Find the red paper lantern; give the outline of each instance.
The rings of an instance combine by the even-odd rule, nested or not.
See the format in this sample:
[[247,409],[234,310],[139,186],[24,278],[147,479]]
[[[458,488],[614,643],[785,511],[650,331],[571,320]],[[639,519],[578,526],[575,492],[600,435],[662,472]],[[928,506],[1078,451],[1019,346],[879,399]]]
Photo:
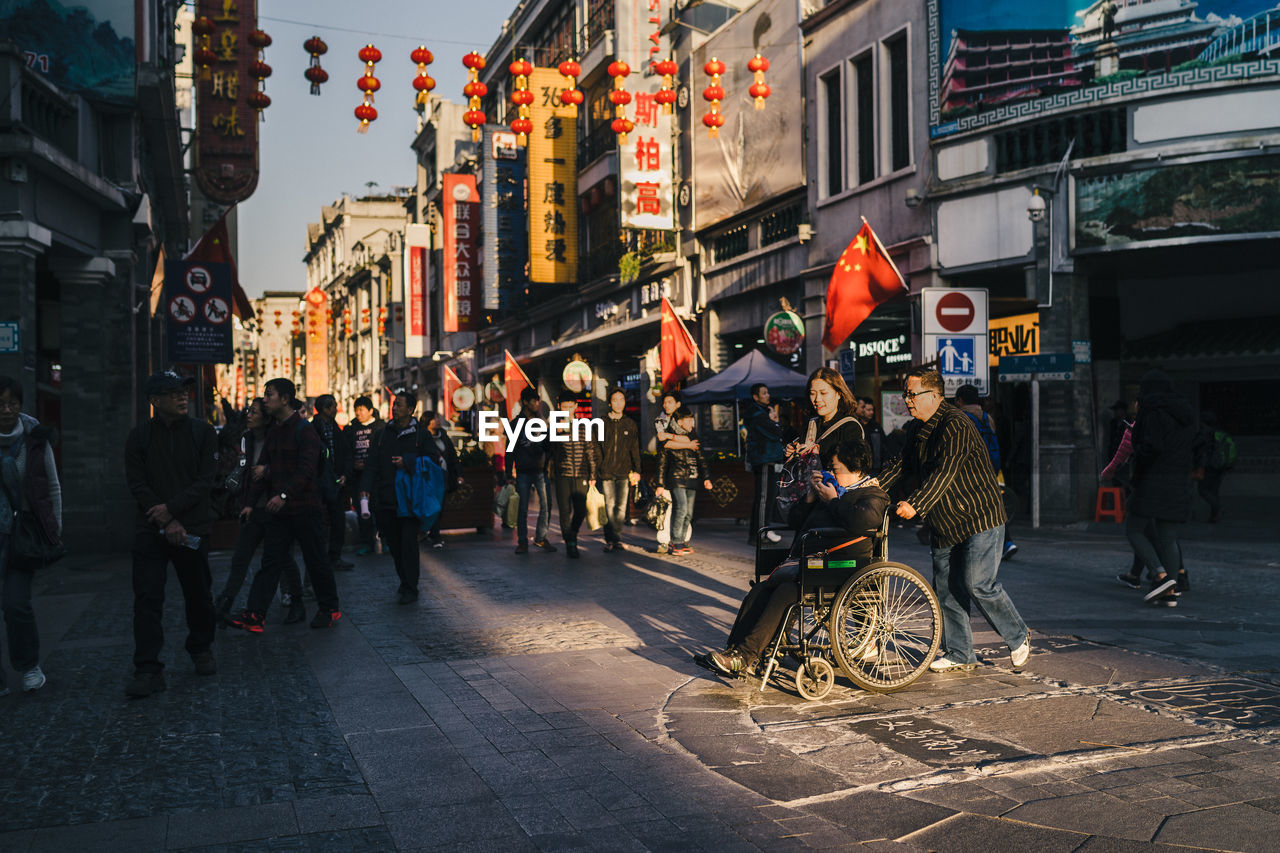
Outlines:
[[430,65],[434,60],[432,52],[424,46],[420,46],[412,51],[410,57],[411,61],[419,65]]
[[328,73],[321,67],[317,64],[307,68],[304,74],[307,80],[311,82],[311,94],[316,95],[320,94],[320,85],[328,81],[329,77]]
[[629,65],[623,61],[616,61],[609,64],[607,71],[608,75],[615,78],[624,78],[630,74],[631,70]]
[[713,58],[704,65],[705,72],[712,77],[710,83],[703,92],[704,99],[708,101],[710,106],[709,112],[703,118],[703,123],[708,129],[708,137],[713,138],[718,138],[718,129],[726,123],[720,111],[720,104],[725,96],[725,91],[720,84],[721,76],[725,70],[725,64],[717,59]]
[[470,70],[482,70],[486,65],[484,57],[477,52],[473,51],[465,55],[462,60],[463,65]]
[[705,64],[704,69],[707,74],[711,76],[717,77],[723,74],[726,69],[724,63],[714,58]]
[[264,50],[272,43],[271,37],[261,29],[256,29],[248,35],[247,40],[256,52],[256,58],[248,66],[247,73],[255,82],[254,88],[246,97],[246,102],[258,113],[260,120],[266,119],[262,112],[270,105],[271,100],[264,92],[266,78],[270,77],[273,69],[263,59]]
[[534,100],[534,93],[527,89],[517,89],[511,93],[511,101],[518,106],[527,106],[532,104]]
[[488,93],[488,89],[486,83],[476,81],[466,83],[463,90],[464,95],[470,98],[484,98]]
[[360,90],[370,93],[377,92],[380,88],[380,82],[377,77],[367,76],[358,77],[357,85]]
[[574,89],[567,89],[561,92],[561,100],[564,105],[576,107],[579,106],[584,102],[584,95],[580,90]]
[[533,132],[533,122],[529,119],[518,118],[512,121],[511,126],[513,131],[522,136],[526,136]]
[[521,57],[509,64],[508,69],[513,76],[510,100],[517,108],[517,114],[510,127],[517,135],[517,144],[523,146],[527,144],[528,134],[532,132],[532,123],[530,119],[530,106],[534,100],[534,93],[528,89],[528,76],[533,72],[533,65]]
[[[428,76],[418,76],[413,79],[412,84],[415,90],[420,93],[420,98],[427,93],[434,89],[435,85],[435,80]],[[426,102],[424,97],[421,102]]]
[[625,118],[615,118],[611,124],[611,129],[625,142],[626,134],[630,133],[635,127],[634,123]]
[[615,118],[611,124],[613,131],[618,134],[618,141],[620,146],[626,144],[626,135],[634,128],[634,124],[626,119],[625,110],[626,105],[632,100],[630,93],[624,91],[625,79],[631,72],[630,66],[625,61],[614,61],[609,64],[607,68],[608,75],[614,78],[614,88],[609,94],[609,99],[615,106]]
[[655,101],[664,107],[664,112],[670,114],[673,110],[673,106],[677,100],[677,92],[673,89],[660,89],[655,95]]
[[357,53],[360,60],[368,65],[374,64],[382,60],[382,52],[371,44],[368,44]]
[[271,105],[271,98],[261,91],[253,91],[247,97],[247,101],[251,107],[260,113]]
[[360,119],[360,123],[357,129],[358,133],[367,133],[370,123],[377,119],[377,110],[373,107],[374,101],[373,93],[380,88],[380,82],[374,75],[374,65],[382,59],[382,53],[373,44],[369,44],[359,50],[358,56],[365,64],[364,75],[357,80],[357,88],[363,93],[362,101],[355,111],[356,117]]
[[632,97],[630,93],[624,90],[616,90],[610,92],[608,96],[611,103],[617,106],[626,105],[632,102]]
[[704,99],[710,102],[721,102],[725,97],[725,91],[723,87],[719,85],[709,85],[704,91],[703,95]]
[[749,87],[749,93],[754,100],[754,109],[759,110],[765,109],[765,100],[771,95],[771,89],[765,82],[765,72],[769,70],[770,64],[768,59],[757,53],[747,64],[748,68],[753,74],[754,83]]
[[463,56],[462,63],[468,69],[469,81],[464,87],[464,93],[469,99],[469,110],[464,113],[463,120],[472,130],[473,143],[481,140],[481,128],[486,120],[485,112],[481,108],[481,100],[488,92],[487,86],[478,79],[479,71],[485,67],[486,62],[483,56],[473,50]]
[[249,65],[248,70],[249,76],[257,80],[261,81],[271,76],[273,70],[270,65],[260,60],[256,60]]
[[435,88],[435,81],[427,72],[427,66],[434,61],[433,53],[424,46],[420,46],[411,51],[410,58],[417,66],[417,72],[412,84],[417,94],[415,98],[415,108],[423,112],[429,100],[429,92]]
[[247,38],[251,46],[258,50],[262,50],[271,45],[273,41],[270,35],[260,29],[256,29],[251,32]]
[[303,48],[310,54],[309,66],[304,73],[305,78],[310,82],[310,95],[320,95],[320,85],[327,81],[329,76],[325,70],[321,67],[319,57],[328,51],[327,44],[318,36],[312,36],[304,42]]

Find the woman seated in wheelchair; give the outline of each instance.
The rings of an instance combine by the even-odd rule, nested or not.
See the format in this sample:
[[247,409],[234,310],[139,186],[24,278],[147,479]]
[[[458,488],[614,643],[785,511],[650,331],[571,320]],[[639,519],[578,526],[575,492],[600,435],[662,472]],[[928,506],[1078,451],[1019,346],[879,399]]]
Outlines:
[[713,651],[698,661],[726,675],[739,675],[754,672],[761,657],[776,635],[785,612],[800,597],[797,580],[802,535],[807,531],[818,528],[843,528],[852,542],[829,552],[831,559],[840,561],[844,568],[806,569],[805,577],[806,587],[820,587],[833,594],[859,569],[868,563],[890,499],[867,473],[872,463],[871,451],[864,441],[853,439],[838,444],[829,471],[814,472],[807,498],[793,506],[788,518],[788,526],[797,531],[788,557],[765,579],[753,586],[744,599],[723,651]]

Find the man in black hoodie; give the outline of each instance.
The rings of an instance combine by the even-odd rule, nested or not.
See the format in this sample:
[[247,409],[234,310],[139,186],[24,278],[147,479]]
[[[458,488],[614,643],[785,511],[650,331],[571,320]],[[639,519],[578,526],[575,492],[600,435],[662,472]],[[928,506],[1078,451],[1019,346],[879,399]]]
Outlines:
[[1181,552],[1177,537],[1179,525],[1187,521],[1191,510],[1191,495],[1188,487],[1193,455],[1192,451],[1196,428],[1196,420],[1190,403],[1175,391],[1170,377],[1158,370],[1151,370],[1141,379],[1137,419],[1133,429],[1132,490],[1127,506],[1125,532],[1135,552],[1154,573],[1155,579],[1144,600],[1163,606],[1176,606],[1178,594],[1188,588],[1186,571],[1181,564]]
[[626,521],[630,488],[639,483],[640,461],[639,430],[635,421],[623,414],[626,404],[626,393],[618,386],[609,392],[609,412],[603,420],[604,434],[601,446],[601,464],[600,475],[608,520],[604,530],[606,542],[604,551],[621,551],[626,549],[620,538]]
[[531,492],[536,492],[539,503],[539,513],[536,521],[534,547],[552,553],[557,549],[547,541],[550,519],[548,480],[546,475],[547,441],[545,437],[536,441],[530,439],[525,429],[530,420],[547,421],[537,390],[527,386],[520,394],[520,416],[516,423],[518,437],[513,452],[505,454],[504,471],[507,482],[514,482],[519,502],[518,517],[516,526],[518,541],[515,554],[528,554],[528,526],[527,517]]
[[134,604],[135,675],[125,689],[130,698],[142,698],[166,689],[160,658],[164,637],[162,623],[167,567],[172,562],[184,596],[188,629],[186,648],[199,675],[215,675],[217,666],[211,651],[216,625],[208,553],[208,538],[213,518],[211,494],[214,479],[217,436],[211,425],[188,416],[191,379],[169,371],[149,377],[146,388],[155,417],[130,431],[125,448],[126,481],[138,507],[132,551]]

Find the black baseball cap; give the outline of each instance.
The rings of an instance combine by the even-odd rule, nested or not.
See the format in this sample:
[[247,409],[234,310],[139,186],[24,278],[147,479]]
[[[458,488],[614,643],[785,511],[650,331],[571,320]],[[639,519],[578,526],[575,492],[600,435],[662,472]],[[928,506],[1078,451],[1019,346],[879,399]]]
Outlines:
[[188,388],[196,383],[194,377],[184,377],[171,369],[163,372],[154,374],[149,377],[146,384],[146,392],[148,396],[157,396]]

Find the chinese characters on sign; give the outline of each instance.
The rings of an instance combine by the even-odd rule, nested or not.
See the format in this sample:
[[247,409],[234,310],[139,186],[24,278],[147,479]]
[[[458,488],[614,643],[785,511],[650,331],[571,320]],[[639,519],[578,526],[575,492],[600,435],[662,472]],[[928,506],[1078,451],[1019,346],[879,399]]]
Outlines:
[[[516,145],[516,134],[496,126],[486,126],[484,130],[484,150],[493,152],[484,162],[481,190],[483,210],[483,260],[484,286],[482,306],[485,311],[516,310],[522,306],[527,252],[524,190],[525,182],[525,148]],[[554,235],[563,236],[565,232],[565,220],[558,209],[554,214]]]
[[230,307],[232,298],[231,268],[228,264],[171,260],[165,262],[164,285],[164,299],[166,311],[168,357],[171,362],[185,364],[230,364],[233,360],[233,332]]
[[312,398],[329,392],[329,357],[327,312],[328,299],[324,291],[317,287],[310,290],[306,296],[305,322],[304,333],[306,360],[305,395]]
[[1035,355],[1039,353],[1039,312],[993,319],[989,320],[989,363],[992,368],[998,366],[1000,357],[1018,355]]
[[425,337],[427,333],[427,261],[430,243],[430,231],[428,225],[413,224],[406,226],[405,251],[406,275],[405,316],[405,353],[407,358],[419,358],[425,355]]
[[480,226],[480,201],[474,175],[445,174],[443,178],[444,224],[443,327],[446,332],[473,331],[477,328],[476,310],[479,306],[473,290],[481,280],[481,263],[478,251],[478,233]]
[[662,77],[652,68],[655,62],[667,58],[670,52],[668,37],[660,33],[661,25],[669,19],[672,0],[627,0],[618,4],[617,19],[618,58],[630,64],[633,70],[628,86],[634,90],[634,141],[619,152],[621,196],[621,225],[625,228],[673,230],[675,226],[672,172],[672,116],[665,113],[655,96],[662,86]]
[[530,78],[530,88],[536,97],[530,109],[533,127],[528,146],[528,171],[529,253],[530,281],[538,283],[573,283],[577,276],[577,138],[573,107],[564,105],[558,97],[564,81],[556,68],[535,68]]
[[249,65],[257,59],[257,52],[249,43],[248,36],[257,27],[256,0],[198,0],[195,15],[210,18],[215,28],[209,44],[217,58],[206,75],[196,75],[197,132],[196,137],[196,177],[201,190],[210,199],[220,204],[229,204],[246,199],[253,193],[258,181],[258,135],[256,114],[246,98],[257,90],[249,74]]

